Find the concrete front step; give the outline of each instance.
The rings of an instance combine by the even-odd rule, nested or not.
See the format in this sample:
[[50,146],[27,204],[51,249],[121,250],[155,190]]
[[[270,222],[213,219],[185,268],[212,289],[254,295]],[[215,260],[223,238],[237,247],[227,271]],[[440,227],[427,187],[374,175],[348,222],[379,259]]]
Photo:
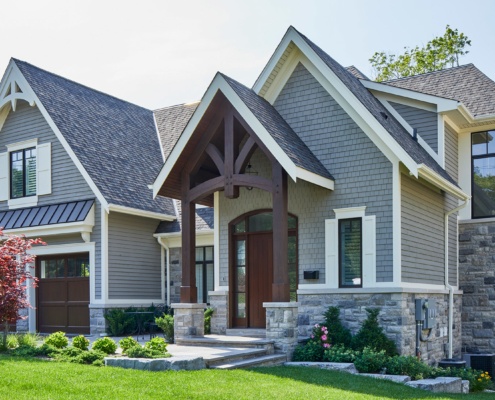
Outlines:
[[248,368],[266,366],[270,366],[281,365],[286,362],[287,358],[286,354],[273,354],[252,358],[239,360],[220,364],[209,367],[215,369],[229,369]]
[[227,329],[226,332],[226,336],[245,337],[260,338],[265,339],[266,337],[266,329],[244,328],[238,328],[234,329]]
[[274,341],[259,338],[218,335],[206,335],[203,337],[188,337],[178,338],[174,341],[177,345],[186,346],[218,347],[255,348],[261,348],[267,350],[268,353],[274,353]]
[[257,358],[262,357],[267,355],[267,351],[264,349],[229,349],[232,351],[218,354],[204,359],[206,363],[207,368],[214,368],[219,365],[230,364],[234,363],[238,361]]

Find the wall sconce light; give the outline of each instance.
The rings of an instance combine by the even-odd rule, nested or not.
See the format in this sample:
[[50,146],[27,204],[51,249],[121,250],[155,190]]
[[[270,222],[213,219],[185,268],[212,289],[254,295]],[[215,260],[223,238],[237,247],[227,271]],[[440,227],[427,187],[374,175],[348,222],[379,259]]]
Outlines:
[[[257,176],[258,174],[258,172],[254,169],[250,163],[249,163],[246,168],[245,170],[245,174],[251,176]],[[252,187],[247,187],[247,190],[251,190],[254,188]]]

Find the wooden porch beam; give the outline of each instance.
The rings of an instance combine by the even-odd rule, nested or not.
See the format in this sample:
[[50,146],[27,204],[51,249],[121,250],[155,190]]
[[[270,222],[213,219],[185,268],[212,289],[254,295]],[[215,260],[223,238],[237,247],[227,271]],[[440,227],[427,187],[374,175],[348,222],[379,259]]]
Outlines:
[[256,147],[256,143],[253,137],[249,136],[239,154],[235,162],[235,168],[234,172],[237,174],[244,170],[250,158]]
[[272,163],[273,196],[273,275],[272,298],[272,302],[290,302],[290,292],[288,262],[288,202],[287,173],[278,162]]
[[239,197],[239,188],[234,185],[233,180],[235,155],[236,151],[235,147],[234,130],[234,121],[233,108],[231,107],[226,113],[224,119],[224,163],[225,187],[224,191],[225,197],[231,199]]
[[186,196],[186,199],[191,202],[195,202],[215,192],[224,188],[225,184],[225,176],[219,176],[202,183],[189,190]]
[[222,155],[220,151],[214,144],[210,143],[206,146],[205,152],[208,154],[215,164],[220,174],[220,175],[224,175],[224,160]]

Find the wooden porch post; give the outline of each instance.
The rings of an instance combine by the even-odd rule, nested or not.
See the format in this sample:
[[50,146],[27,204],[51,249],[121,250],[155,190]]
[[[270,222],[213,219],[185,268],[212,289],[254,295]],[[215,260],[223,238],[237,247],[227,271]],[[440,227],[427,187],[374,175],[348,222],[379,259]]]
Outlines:
[[182,281],[180,291],[180,303],[197,303],[197,294],[195,270],[195,203],[189,200],[190,177],[189,173],[182,173],[182,199],[181,203],[182,207]]
[[272,302],[290,302],[290,293],[288,263],[288,201],[287,178],[287,173],[278,162],[274,161],[272,167],[273,191],[273,275],[272,298]]

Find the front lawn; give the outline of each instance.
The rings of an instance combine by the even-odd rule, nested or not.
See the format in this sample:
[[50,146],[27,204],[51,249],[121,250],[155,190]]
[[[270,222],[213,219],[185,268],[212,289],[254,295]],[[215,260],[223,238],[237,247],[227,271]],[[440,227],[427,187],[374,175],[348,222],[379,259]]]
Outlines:
[[169,372],[148,372],[106,367],[99,367],[34,359],[14,358],[0,354],[0,399],[161,399],[258,399],[424,399],[428,398],[443,399],[494,399],[493,393],[481,393],[466,395],[433,395],[427,392],[407,387],[403,385],[339,372],[297,367],[278,367],[228,371],[212,370]]

